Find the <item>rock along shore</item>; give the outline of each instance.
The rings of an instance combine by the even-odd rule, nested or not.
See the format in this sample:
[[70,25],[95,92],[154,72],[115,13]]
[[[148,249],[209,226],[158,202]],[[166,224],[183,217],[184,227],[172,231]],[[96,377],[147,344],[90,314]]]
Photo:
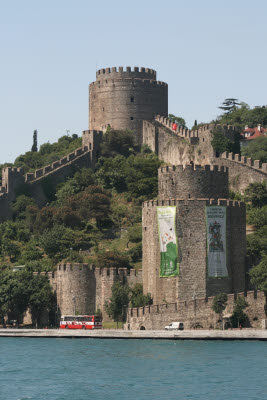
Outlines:
[[267,340],[267,330],[246,329],[238,330],[227,330],[223,331],[219,330],[200,330],[168,331],[150,331],[146,330],[142,331],[108,330],[74,330],[52,329],[0,329],[0,337],[24,337],[39,338],[43,337],[48,338],[87,338],[110,339],[156,339],[179,340]]

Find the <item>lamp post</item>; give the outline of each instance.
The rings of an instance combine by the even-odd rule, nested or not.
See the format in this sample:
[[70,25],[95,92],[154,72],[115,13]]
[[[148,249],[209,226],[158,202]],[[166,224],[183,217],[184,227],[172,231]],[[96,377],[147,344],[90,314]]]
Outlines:
[[192,296],[192,298],[194,302],[194,330],[196,327],[196,298],[197,298],[195,290],[195,288]]
[[73,303],[73,307],[74,317],[76,314],[76,297],[74,296],[72,297]]

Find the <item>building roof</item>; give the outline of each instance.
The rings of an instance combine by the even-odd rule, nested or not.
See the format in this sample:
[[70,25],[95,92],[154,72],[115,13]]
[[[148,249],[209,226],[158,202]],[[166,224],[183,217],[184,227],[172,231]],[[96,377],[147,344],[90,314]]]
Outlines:
[[247,140],[253,140],[259,137],[263,136],[267,136],[267,129],[264,128],[259,125],[257,127],[253,128],[249,128],[246,126],[243,132],[241,132],[242,139]]

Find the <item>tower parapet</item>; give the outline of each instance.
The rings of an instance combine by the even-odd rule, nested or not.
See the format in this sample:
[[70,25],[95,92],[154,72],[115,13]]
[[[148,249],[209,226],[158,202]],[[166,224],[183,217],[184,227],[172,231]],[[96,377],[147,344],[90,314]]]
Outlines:
[[143,68],[134,67],[133,70],[128,66],[126,69],[113,67],[99,70],[96,75],[96,81],[89,85],[89,130],[100,130],[109,125],[114,129],[119,130],[129,129],[135,133],[137,142],[142,145],[142,128],[143,120],[154,120],[155,114],[168,115],[168,84],[156,80],[156,71],[149,68]]
[[158,173],[158,194],[160,199],[169,198],[212,198],[216,199],[221,198],[228,198],[229,194],[228,183],[228,167],[219,167],[216,165],[211,166],[207,165],[203,166],[190,164],[183,166],[184,165],[168,166],[159,168]]
[[114,67],[110,68],[100,69],[96,72],[96,80],[115,79],[124,78],[147,79],[156,80],[156,76],[157,74],[155,70],[148,68],[140,67],[133,67],[133,70],[130,66],[125,68],[121,67]]

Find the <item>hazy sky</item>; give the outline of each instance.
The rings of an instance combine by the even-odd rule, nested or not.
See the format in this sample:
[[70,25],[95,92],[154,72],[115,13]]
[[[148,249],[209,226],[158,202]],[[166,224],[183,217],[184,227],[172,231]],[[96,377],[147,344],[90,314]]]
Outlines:
[[219,114],[218,106],[227,97],[236,97],[252,106],[267,104],[266,78],[267,58],[266,46],[267,14],[267,0],[229,0],[219,1],[213,0],[159,1],[155,0],[131,1],[50,0],[42,1],[20,0],[6,1],[0,0],[0,46],[1,51],[0,74],[0,163],[11,162],[20,154],[31,149],[33,129],[38,129],[38,144],[55,141],[67,131],[81,135],[82,130],[88,129],[88,84],[94,80],[96,69],[115,66],[143,66],[158,70],[158,79],[167,82],[169,86],[169,112],[184,117],[190,128],[196,118],[199,123],[209,121]]

